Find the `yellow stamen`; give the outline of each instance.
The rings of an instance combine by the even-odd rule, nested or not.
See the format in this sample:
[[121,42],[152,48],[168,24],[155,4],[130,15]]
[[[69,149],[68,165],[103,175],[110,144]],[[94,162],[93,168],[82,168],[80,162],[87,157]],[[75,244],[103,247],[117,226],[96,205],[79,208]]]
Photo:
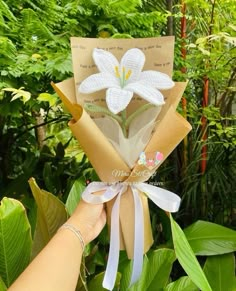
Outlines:
[[132,70],[129,69],[125,76],[125,80],[128,80],[131,75],[132,71]]
[[120,75],[118,66],[115,66],[115,73],[116,77],[120,78]]

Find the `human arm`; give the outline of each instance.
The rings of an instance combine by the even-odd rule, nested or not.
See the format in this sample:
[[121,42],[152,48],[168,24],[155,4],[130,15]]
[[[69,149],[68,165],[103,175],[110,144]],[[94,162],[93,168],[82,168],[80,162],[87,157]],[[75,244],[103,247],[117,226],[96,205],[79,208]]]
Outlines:
[[[61,228],[50,241],[47,245],[31,263],[7,291],[74,291],[76,286],[79,274],[82,255],[82,246],[80,240],[73,232],[65,228]],[[76,209],[67,222],[68,224],[72,225],[79,230],[86,245],[96,237],[100,233],[106,222],[106,216],[103,204],[97,205],[89,204],[81,200]]]

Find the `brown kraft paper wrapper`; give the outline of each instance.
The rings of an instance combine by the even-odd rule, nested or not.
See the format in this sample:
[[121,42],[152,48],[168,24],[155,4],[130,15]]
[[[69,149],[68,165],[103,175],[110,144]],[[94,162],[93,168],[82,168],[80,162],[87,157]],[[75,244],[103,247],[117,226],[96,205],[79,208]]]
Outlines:
[[[77,63],[77,72],[74,64],[74,68],[76,80],[72,78],[57,84],[51,84],[65,105],[71,113],[73,117],[69,124],[73,134],[79,142],[84,151],[97,173],[101,181],[108,183],[121,182],[128,182],[132,183],[149,181],[148,180],[162,163],[187,134],[191,129],[190,124],[180,115],[176,112],[176,108],[181,98],[187,83],[175,83],[174,88],[162,92],[165,97],[165,104],[162,108],[161,112],[157,119],[157,125],[144,151],[147,153],[159,151],[163,154],[164,158],[156,167],[150,170],[146,166],[137,164],[131,170],[87,113],[82,106],[88,96],[79,96],[77,86],[83,79],[94,72],[90,72],[86,75],[88,68],[94,71],[94,66],[92,62],[88,64],[84,65],[76,59],[73,64]],[[120,248],[125,249],[129,258],[133,258],[134,234],[134,203],[130,187],[121,197],[120,212]],[[153,52],[153,49],[158,49],[166,45],[164,57],[161,64],[149,58],[149,65],[148,69],[152,69],[164,72],[171,76],[173,59],[173,38],[155,38],[151,39],[147,39],[146,44],[149,54],[145,52],[145,39],[135,39],[136,47],[143,47],[146,56]],[[147,198],[144,193],[140,193],[143,207],[144,227],[144,253],[148,251],[153,242]],[[72,38],[72,48],[82,46],[82,49],[86,54],[91,55],[95,40],[89,39],[78,39]],[[128,48],[132,47],[130,40],[128,44],[123,40],[112,39],[105,43],[108,48]],[[140,104],[139,100],[134,99],[129,106],[130,112],[133,112]],[[111,211],[115,198],[107,204],[108,225],[109,224]],[[92,98],[92,102],[100,104],[101,99],[95,94]],[[82,68],[87,66],[87,70],[82,71],[82,77],[78,72],[78,68]],[[104,42],[98,41],[102,48],[105,47]],[[72,50],[73,59],[77,56]],[[89,54],[87,53],[86,47],[88,48]],[[101,104],[105,107],[105,102]],[[113,53],[117,56],[114,49]],[[163,67],[165,71],[159,68]]]

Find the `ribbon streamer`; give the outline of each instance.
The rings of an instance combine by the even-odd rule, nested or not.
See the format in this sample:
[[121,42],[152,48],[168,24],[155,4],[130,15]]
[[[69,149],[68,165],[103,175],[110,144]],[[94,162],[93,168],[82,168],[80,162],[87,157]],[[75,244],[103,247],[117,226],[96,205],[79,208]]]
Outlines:
[[[119,212],[121,195],[125,193],[128,187],[130,187],[132,191],[134,202],[134,209],[135,215],[134,224],[134,245],[133,266],[131,278],[130,282],[130,286],[136,282],[141,275],[143,262],[144,234],[143,215],[142,202],[138,191],[145,193],[149,199],[151,199],[157,206],[166,211],[171,212],[177,212],[180,205],[180,197],[173,193],[164,189],[145,183],[131,183],[122,182],[110,185],[102,182],[91,182],[82,194],[82,199],[88,203],[99,204],[110,201],[116,196],[116,200],[113,206],[111,214],[111,223],[110,246],[107,265],[103,282],[103,287],[109,290],[112,290],[115,284],[116,276],[118,267],[120,243]],[[95,195],[93,194],[99,191],[104,191],[103,195]]]

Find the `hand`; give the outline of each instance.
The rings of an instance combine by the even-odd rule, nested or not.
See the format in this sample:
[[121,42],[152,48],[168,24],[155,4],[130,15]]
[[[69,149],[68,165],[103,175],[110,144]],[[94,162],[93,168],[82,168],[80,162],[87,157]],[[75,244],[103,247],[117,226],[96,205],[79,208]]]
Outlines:
[[69,217],[68,223],[70,223],[80,230],[81,233],[85,243],[85,245],[87,244],[97,237],[103,228],[106,222],[106,213],[104,208],[104,204],[91,204],[84,202],[86,201],[81,200],[78,205],[76,209],[70,218]]

